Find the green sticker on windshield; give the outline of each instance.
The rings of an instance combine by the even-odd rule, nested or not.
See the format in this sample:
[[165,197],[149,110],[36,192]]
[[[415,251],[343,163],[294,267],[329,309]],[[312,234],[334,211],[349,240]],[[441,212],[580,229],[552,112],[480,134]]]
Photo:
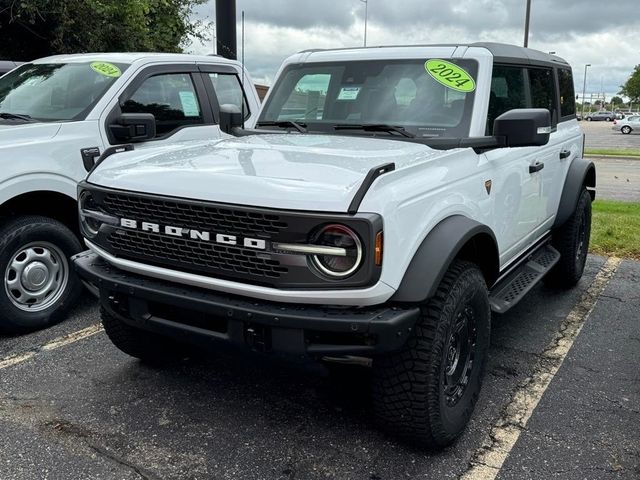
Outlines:
[[460,67],[452,63],[438,59],[426,60],[425,67],[426,71],[437,81],[447,87],[460,92],[468,93],[475,91],[475,82],[469,73]]
[[122,73],[120,69],[115,65],[105,62],[94,62],[89,66],[96,72],[105,76],[115,78],[120,77]]

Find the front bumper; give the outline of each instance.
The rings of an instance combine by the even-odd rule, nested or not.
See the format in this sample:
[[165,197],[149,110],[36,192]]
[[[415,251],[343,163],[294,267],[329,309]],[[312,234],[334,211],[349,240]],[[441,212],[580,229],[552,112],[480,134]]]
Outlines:
[[279,303],[245,298],[142,276],[114,268],[95,253],[85,252],[73,257],[74,268],[84,280],[98,286],[103,307],[126,323],[139,328],[199,344],[221,342],[260,351],[291,355],[331,356],[352,355],[372,355],[399,350],[404,344],[419,316],[419,308],[384,305],[373,307],[333,307],[303,304]]

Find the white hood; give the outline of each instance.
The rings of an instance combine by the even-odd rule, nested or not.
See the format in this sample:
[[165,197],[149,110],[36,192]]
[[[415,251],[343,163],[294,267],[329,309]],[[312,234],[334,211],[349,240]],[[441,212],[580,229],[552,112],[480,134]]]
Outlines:
[[119,154],[105,160],[88,178],[90,183],[117,189],[217,202],[306,211],[345,212],[370,168],[394,161],[398,170],[433,157],[440,153],[425,146],[408,142],[350,136],[327,135],[271,134],[179,145],[172,145]]

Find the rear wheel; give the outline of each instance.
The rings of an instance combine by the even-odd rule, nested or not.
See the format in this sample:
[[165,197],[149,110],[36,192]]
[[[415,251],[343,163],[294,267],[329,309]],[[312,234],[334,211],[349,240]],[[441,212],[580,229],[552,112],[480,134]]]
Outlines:
[[590,122],[591,120],[592,122],[592,118],[591,117],[587,117],[586,120]]
[[82,291],[81,283],[72,269],[69,257],[81,251],[82,247],[75,235],[65,226],[59,222],[49,218],[40,216],[26,216],[11,219],[0,228],[0,269],[4,286],[0,290],[0,330],[12,332],[24,332],[44,328],[61,320],[68,309],[75,303]]
[[575,210],[567,221],[553,233],[552,244],[559,252],[561,256],[559,261],[549,273],[545,279],[548,284],[563,288],[569,288],[575,286],[582,276],[587,258],[591,228],[591,198],[587,190],[583,188]]
[[610,117],[606,117],[606,119],[604,119],[608,122],[612,120],[611,119]]
[[629,126],[624,126],[621,128],[621,132],[624,134],[630,134],[632,130]]
[[454,261],[444,277],[435,295],[421,307],[422,315],[407,343],[402,351],[374,359],[373,365],[373,398],[376,417],[383,429],[402,439],[427,448],[443,447],[453,442],[462,432],[470,418],[479,394],[489,344],[490,330],[490,309],[486,284],[481,272],[474,264],[464,261]]

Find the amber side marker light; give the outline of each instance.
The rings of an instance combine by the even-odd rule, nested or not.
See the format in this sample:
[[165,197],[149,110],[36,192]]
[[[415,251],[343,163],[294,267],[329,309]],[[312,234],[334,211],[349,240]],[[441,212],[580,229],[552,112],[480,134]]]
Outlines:
[[376,236],[375,242],[374,257],[376,266],[382,266],[383,248],[383,233],[381,230]]

